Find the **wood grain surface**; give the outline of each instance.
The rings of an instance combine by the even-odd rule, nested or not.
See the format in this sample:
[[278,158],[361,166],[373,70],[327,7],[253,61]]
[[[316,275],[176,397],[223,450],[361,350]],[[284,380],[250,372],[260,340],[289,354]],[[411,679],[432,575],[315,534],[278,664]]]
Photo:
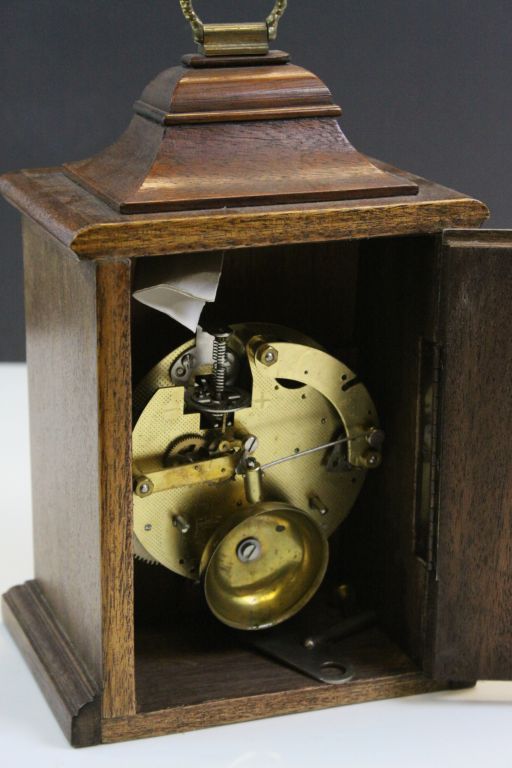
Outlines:
[[340,531],[340,560],[354,577],[354,585],[361,599],[378,610],[381,623],[406,652],[421,666],[424,654],[425,628],[424,616],[428,574],[427,563],[417,555],[415,540],[415,505],[418,462],[422,459],[418,449],[420,369],[420,340],[434,338],[437,297],[437,237],[410,237],[366,241],[360,245],[355,342],[359,353],[357,372],[372,394],[386,438],[384,445],[382,467],[368,475],[357,505]]
[[[222,67],[215,61],[215,66],[201,67],[176,67],[162,72],[148,85],[135,105],[135,113],[149,116],[165,125],[212,121],[212,115],[219,115],[224,122],[243,119],[256,120],[267,119],[269,110],[280,110],[292,117],[328,115],[335,116],[342,114],[340,107],[334,105],[330,91],[318,77],[301,67],[281,61],[274,65],[269,58],[264,66],[262,61],[255,66],[238,59],[238,66]],[[211,57],[206,63],[211,64]]]
[[79,264],[67,250],[28,220],[25,225],[25,259],[27,334],[32,458],[35,574],[56,615],[99,685],[104,686],[103,707],[106,714],[125,714],[135,710],[133,658],[133,604],[131,534],[131,374],[130,343],[130,266],[128,262]]
[[442,394],[440,415],[441,437],[439,508],[437,526],[437,565],[431,580],[430,610],[432,657],[428,669],[437,679],[511,679],[512,669],[512,464],[508,445],[512,420],[512,350],[511,327],[512,273],[512,232],[479,232],[452,232],[445,235],[442,257],[439,339],[443,347]]
[[108,743],[178,733],[204,728],[248,721],[273,716],[283,715],[403,696],[410,696],[440,690],[441,686],[417,673],[402,677],[390,675],[385,670],[383,676],[373,681],[349,683],[345,686],[328,686],[312,691],[300,690],[213,702],[139,714],[133,716],[102,721],[102,743]]
[[147,213],[260,204],[381,197],[417,193],[417,186],[407,178],[380,169],[351,146],[335,119],[341,112],[324,83],[311,72],[290,63],[273,64],[270,56],[266,66],[241,65],[224,67],[177,67],[164,71],[148,85],[135,105],[135,117],[118,141],[94,157],[63,165],[64,170],[73,179],[122,213]]
[[188,67],[201,68],[228,67],[251,66],[268,66],[269,63],[274,65],[279,64],[287,64],[290,60],[290,54],[280,50],[270,50],[267,54],[249,55],[244,54],[243,56],[229,55],[212,57],[197,53],[185,54],[182,58],[182,63]]
[[140,627],[137,636],[137,692],[139,708],[135,716],[105,720],[102,724],[102,740],[106,742],[179,732],[278,715],[439,690],[441,686],[421,675],[410,659],[379,630],[372,629],[346,640],[339,651],[350,659],[354,669],[354,679],[342,685],[327,685],[311,679],[246,647],[239,638],[225,637],[227,630],[212,631],[212,619],[200,619],[203,632],[197,633],[197,620],[191,614],[180,616],[180,632],[170,632],[170,626],[177,617],[172,617],[168,625]]
[[66,736],[73,746],[88,746],[101,743],[100,725],[99,689],[59,624],[36,581],[29,581],[23,585],[11,588],[2,598],[2,611],[4,622],[17,644]]
[[172,634],[165,627],[140,630],[138,637],[137,685],[139,710],[135,716],[105,720],[102,724],[102,741],[107,742],[178,732],[277,715],[439,690],[441,686],[423,677],[409,659],[376,628],[346,640],[342,650],[354,665],[355,679],[342,685],[328,685],[320,683],[240,645],[240,641],[212,639],[205,621],[202,634],[181,624],[181,632]]
[[[227,325],[262,318],[262,295],[265,302],[265,321],[298,329],[311,336],[332,353],[347,361],[348,350],[353,340],[354,310],[356,298],[358,242],[343,241],[324,244],[305,244],[272,248],[246,248],[241,256],[237,251],[227,252],[224,257],[224,265],[215,303],[211,311]],[[133,377],[135,384],[172,349],[176,348],[191,338],[191,332],[164,314],[157,312],[134,299],[132,303],[132,353]],[[146,269],[151,273],[158,256],[135,260],[135,274],[144,276]]]
[[[116,145],[94,159],[62,168],[20,172],[1,178],[0,191],[25,214],[24,234],[36,569],[37,582],[9,591],[3,604],[7,621],[70,740],[76,744],[109,742],[439,689],[442,681],[511,676],[512,551],[510,523],[512,476],[506,450],[511,414],[512,349],[509,324],[512,271],[512,235],[452,232],[440,257],[438,234],[446,227],[478,227],[489,213],[481,202],[364,157],[354,150],[337,125],[331,95],[317,77],[275,55],[265,66],[205,66],[198,58],[165,73],[146,89],[130,128]],[[296,326],[354,365],[374,396],[389,441],[383,466],[367,484],[343,531],[332,542],[335,577],[347,570],[362,605],[378,609],[380,627],[344,640],[343,651],[354,670],[353,680],[341,686],[321,684],[250,649],[246,640],[207,629],[212,620],[197,610],[198,588],[158,569],[133,566],[131,460],[132,385],[170,346],[169,321],[131,302],[133,275],[156,256],[228,250],[216,309],[230,322],[261,319]],[[443,347],[442,447],[436,547],[423,560],[416,547],[420,365],[421,340]]]
[[99,451],[99,482],[101,521],[101,583],[102,605],[103,688],[102,711],[106,718],[135,712],[133,606],[132,502],[131,436],[131,362],[130,329],[131,270],[129,261],[111,263],[99,262],[97,266],[97,304],[98,326],[97,349],[98,365]]
[[96,268],[93,263],[78,263],[73,255],[38,226],[24,219],[25,295],[30,423],[35,576],[53,611],[98,685],[102,684],[102,615],[101,611],[99,502],[97,368]]
[[[195,612],[190,607],[180,615],[179,628],[171,621],[155,626],[140,626],[137,635],[137,687],[138,711],[147,712],[224,700],[247,698],[258,695],[283,694],[299,691],[321,696],[324,689],[328,690],[327,699],[337,696],[332,686],[315,680],[251,648],[252,638],[243,633],[233,633],[214,625],[203,609]],[[409,677],[417,675],[419,671],[407,655],[379,629],[371,628],[337,642],[335,648],[336,658],[345,658],[354,671],[353,683],[369,683],[385,676]],[[309,628],[329,625],[309,609]],[[351,684],[345,683],[335,688],[346,690]],[[196,628],[199,621],[203,630],[199,636]],[[273,714],[270,704],[266,713]]]
[[418,195],[374,200],[235,208],[222,211],[195,211],[165,214],[121,215],[74,183],[58,169],[43,169],[6,175],[0,178],[0,190],[10,202],[44,227],[56,238],[71,249],[82,259],[109,258],[115,259],[130,256],[144,256],[289,244],[439,232],[448,227],[479,227],[490,213],[484,204],[429,181],[406,174],[419,188]]
[[273,115],[265,113],[265,120],[254,121],[255,111],[247,112],[245,122],[240,111],[231,113],[229,122],[222,112],[201,113],[201,119],[188,115],[185,124],[163,127],[150,119],[137,114],[119,141],[93,158],[63,166],[70,177],[123,214],[166,212],[179,210],[212,209],[240,206],[280,204],[293,202],[376,198],[417,193],[417,188],[410,180],[381,170],[351,146],[334,118],[318,116],[318,107],[304,108],[306,115],[284,120],[287,110],[275,106],[267,108]]

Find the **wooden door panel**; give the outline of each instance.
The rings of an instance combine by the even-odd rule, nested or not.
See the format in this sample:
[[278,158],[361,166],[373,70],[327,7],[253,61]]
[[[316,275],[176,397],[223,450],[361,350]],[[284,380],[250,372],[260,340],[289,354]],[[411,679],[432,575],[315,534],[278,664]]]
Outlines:
[[456,231],[445,232],[440,267],[439,341],[442,354],[439,449],[438,510],[435,566],[430,577],[428,601],[428,633],[430,652],[427,658],[427,669],[438,680],[512,679],[512,232]]

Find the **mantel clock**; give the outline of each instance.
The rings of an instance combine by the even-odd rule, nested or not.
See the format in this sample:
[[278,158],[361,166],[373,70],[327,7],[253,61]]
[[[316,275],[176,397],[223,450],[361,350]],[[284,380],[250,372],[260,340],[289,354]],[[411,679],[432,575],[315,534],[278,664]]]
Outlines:
[[59,167],[7,174],[0,181],[1,192],[22,213],[33,483],[35,579],[8,591],[3,600],[4,618],[72,745],[83,746],[472,684],[479,679],[512,678],[511,598],[512,584],[510,433],[512,234],[478,229],[489,213],[477,200],[365,157],[350,144],[337,122],[341,113],[326,85],[279,50],[268,50],[287,2],[279,0],[265,23],[203,24],[187,0],[180,1],[200,49],[154,79],[135,104],[132,122],[117,142],[93,158]]

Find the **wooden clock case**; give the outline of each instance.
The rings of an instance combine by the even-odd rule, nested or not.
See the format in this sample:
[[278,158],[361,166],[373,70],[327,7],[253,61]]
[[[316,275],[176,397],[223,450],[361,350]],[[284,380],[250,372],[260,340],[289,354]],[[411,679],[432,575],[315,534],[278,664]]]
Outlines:
[[[2,193],[23,213],[36,579],[11,589],[3,598],[4,618],[72,745],[81,746],[174,732],[274,715],[435,690],[449,685],[512,677],[512,563],[511,530],[512,473],[508,445],[512,413],[512,342],[511,338],[512,234],[478,230],[489,213],[483,204],[446,188],[369,160],[353,149],[336,124],[339,111],[323,83],[276,51],[265,56],[210,60],[194,55],[153,82],[137,103],[135,120],[119,142],[92,160],[57,168],[18,172],[1,178]],[[132,390],[142,375],[184,337],[172,320],[132,300],[134,276],[150,260],[211,251],[226,251],[218,304],[232,322],[263,319],[303,330],[357,370],[377,404],[387,438],[384,465],[370,476],[353,512],[332,543],[331,561],[351,580],[362,603],[377,610],[380,624],[342,642],[355,676],[342,686],[320,683],[248,648],[242,638],[212,624],[203,614],[201,591],[158,567],[133,562],[132,549]]]

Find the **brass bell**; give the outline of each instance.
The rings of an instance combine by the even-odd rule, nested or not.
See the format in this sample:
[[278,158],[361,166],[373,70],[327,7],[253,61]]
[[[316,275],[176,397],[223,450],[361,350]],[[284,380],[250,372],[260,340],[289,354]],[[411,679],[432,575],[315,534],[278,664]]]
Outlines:
[[318,589],[325,574],[329,555],[327,539],[319,526],[304,512],[286,503],[274,502],[261,502],[229,518],[227,524],[214,534],[205,551],[201,564],[206,600],[213,614],[224,623],[232,627],[245,630],[264,629],[283,622],[301,609]]

